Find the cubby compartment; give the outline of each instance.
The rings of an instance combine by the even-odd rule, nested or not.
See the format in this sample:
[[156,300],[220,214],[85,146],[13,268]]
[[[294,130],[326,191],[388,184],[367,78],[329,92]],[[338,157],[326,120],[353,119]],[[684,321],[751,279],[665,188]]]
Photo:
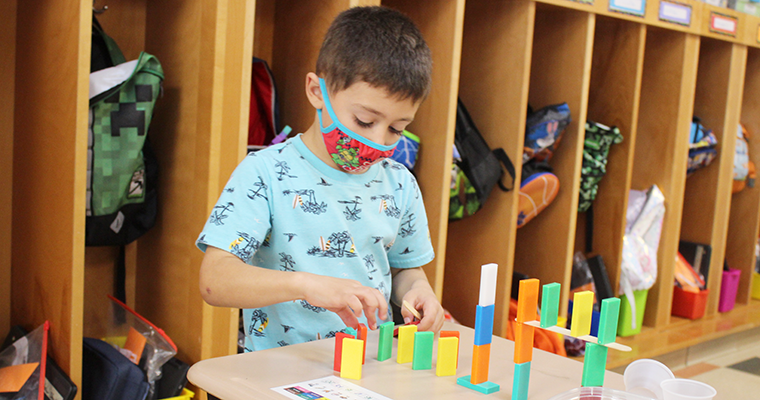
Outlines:
[[[732,194],[730,202],[731,206],[726,245],[725,258],[729,266],[741,271],[736,301],[737,305],[746,305],[754,300],[750,300],[752,281],[752,277],[756,262],[755,249],[760,231],[760,215],[757,211],[760,207],[760,187],[756,182],[755,187],[745,187],[742,191]],[[760,113],[756,112],[760,104],[760,99],[757,94],[760,93],[760,48],[748,48],[746,70],[743,91],[740,121],[745,126],[749,133],[748,147],[750,160],[758,167],[760,162]]]
[[584,136],[595,22],[594,14],[537,3],[536,10],[528,99],[530,105],[537,110],[545,106],[567,102],[570,109],[572,118],[550,163],[560,183],[559,193],[553,202],[541,213],[518,231],[515,252],[514,271],[539,279],[544,283],[559,282],[562,286],[561,314],[566,315],[576,226],[581,161]]
[[718,143],[716,147],[717,155],[710,164],[693,172],[686,180],[684,192],[683,214],[681,222],[680,240],[708,245],[712,248],[709,266],[709,272],[706,277],[709,294],[705,313],[712,316],[717,310],[717,305],[721,284],[721,277],[728,224],[733,170],[734,150],[741,98],[742,84],[746,59],[746,48],[732,43],[709,38],[701,38],[693,114],[701,119],[701,123],[715,135]]
[[[4,172],[0,177],[0,187],[7,188],[0,193],[0,244],[0,288],[0,331],[7,332],[11,325],[11,277],[12,229],[12,189],[13,171],[14,95],[5,95],[0,101],[0,120],[5,121],[3,126],[0,130],[0,140],[7,145],[0,147],[0,167]],[[0,43],[4,44],[0,49],[0,92],[10,94],[15,92],[16,14],[16,1],[4,2],[0,6]]]
[[[606,174],[599,185],[596,199],[593,203],[591,212],[579,213],[576,232],[576,251],[585,252],[590,247],[592,255],[602,256],[613,293],[617,294],[622,258],[623,237],[625,232],[628,193],[630,189],[637,129],[639,104],[646,35],[646,29],[644,25],[613,18],[597,16],[596,21],[588,105],[588,120],[620,129],[623,138],[622,142],[611,146],[607,161]],[[589,217],[593,222],[591,243],[588,243]]]
[[484,138],[491,148],[503,148],[515,166],[517,176],[514,183],[510,182],[510,177],[505,173],[502,179],[505,185],[513,184],[513,190],[505,193],[495,188],[482,209],[472,216],[459,221],[449,223],[443,296],[443,304],[459,321],[468,326],[474,326],[475,310],[472,304],[477,304],[481,264],[492,263],[499,264],[494,328],[495,334],[506,336],[517,221],[516,209],[520,184],[519,179],[524,137],[532,46],[535,5],[530,2],[494,1],[467,2],[465,10],[461,70],[459,76],[459,95]]
[[631,189],[646,190],[656,184],[664,195],[666,208],[657,255],[657,280],[648,293],[643,323],[645,327],[661,327],[667,325],[670,319],[675,259],[681,222],[688,146],[688,136],[692,114],[699,46],[699,38],[689,34],[647,26],[647,31],[637,133],[635,146]]

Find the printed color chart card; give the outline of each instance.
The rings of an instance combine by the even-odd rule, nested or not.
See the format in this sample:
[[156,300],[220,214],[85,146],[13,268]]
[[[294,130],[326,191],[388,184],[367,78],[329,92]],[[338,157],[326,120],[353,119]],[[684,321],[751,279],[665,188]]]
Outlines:
[[328,376],[319,379],[276,387],[270,389],[288,398],[298,400],[392,400],[335,376]]

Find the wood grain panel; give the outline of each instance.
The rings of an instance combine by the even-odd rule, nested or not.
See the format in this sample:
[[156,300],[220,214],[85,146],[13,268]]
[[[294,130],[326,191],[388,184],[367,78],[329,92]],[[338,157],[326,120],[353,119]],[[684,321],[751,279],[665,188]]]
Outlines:
[[382,4],[399,10],[407,15],[416,23],[432,52],[433,60],[432,88],[428,97],[420,107],[409,129],[421,138],[421,146],[415,170],[424,199],[431,237],[436,256],[435,260],[424,267],[426,273],[439,299],[442,299],[444,266],[446,249],[451,158],[456,116],[456,104],[460,65],[464,11],[464,1],[393,0],[383,2]]
[[746,47],[703,37],[700,46],[699,64],[695,97],[694,114],[702,118],[705,126],[712,129],[718,140],[718,157],[708,166],[687,177],[684,198],[683,217],[681,227],[681,239],[711,245],[712,249],[707,288],[710,290],[706,312],[709,315],[717,312],[730,204],[736,136],[736,127],[738,123],[744,71],[746,63]]
[[[466,3],[459,94],[484,138],[491,148],[503,148],[515,165],[517,176],[513,191],[505,193],[495,188],[482,210],[473,216],[461,221],[448,224],[448,232],[443,299],[444,306],[463,324],[473,327],[478,296],[481,265],[493,262],[499,264],[494,329],[494,334],[506,336],[516,235],[518,192],[527,105],[535,7],[531,2],[482,1]],[[502,178],[505,185],[511,185],[510,179],[506,173]]]
[[4,121],[0,129],[0,141],[5,144],[0,149],[0,168],[3,172],[0,176],[0,187],[7,188],[0,193],[0,244],[0,288],[0,332],[7,332],[11,325],[11,261],[12,239],[11,225],[12,217],[12,192],[13,176],[14,101],[15,85],[16,39],[16,1],[12,0],[0,3],[0,92],[8,95],[0,97],[0,120]]
[[661,327],[668,323],[672,298],[673,267],[677,249],[681,222],[688,142],[688,134],[692,115],[699,45],[699,38],[693,35],[653,28],[648,28],[644,61],[637,141],[634,158],[634,172],[632,178],[632,189],[645,190],[656,184],[665,195],[666,209],[658,252],[658,276],[654,286],[649,291],[644,322],[645,326]]
[[[123,53],[127,61],[137,59],[140,53],[145,50],[146,40],[145,30],[146,18],[146,0],[109,0],[98,2],[98,7],[102,5],[107,5],[109,10],[97,16],[97,18],[107,35],[113,38]],[[150,38],[147,40],[154,40]]]
[[50,319],[50,353],[76,384],[81,387],[81,352],[82,340],[86,163],[88,70],[80,66],[89,65],[90,49],[90,3],[84,0],[19,2],[17,12],[17,50],[16,61],[15,132],[14,136],[13,195],[13,266],[24,273],[12,274],[13,304],[12,321],[31,329]]
[[[599,186],[597,198],[594,204],[594,221],[593,252],[603,257],[613,291],[617,289],[619,282],[623,240],[625,231],[627,203],[633,169],[633,159],[637,133],[641,83],[643,70],[646,29],[643,25],[599,17],[596,24],[593,62],[589,98],[588,119],[610,126],[618,126],[624,138],[622,143],[613,145],[608,158],[607,173]],[[584,227],[579,216],[578,233]],[[575,239],[585,238],[585,235]]]
[[582,147],[584,137],[595,22],[595,14],[542,5],[536,7],[529,99],[531,106],[536,110],[548,105],[568,102],[572,115],[572,122],[566,129],[561,142],[550,163],[560,182],[559,193],[553,202],[539,215],[518,231],[515,255],[514,270],[538,278],[544,283],[558,282],[562,285],[563,291],[560,313],[566,313],[576,226]]

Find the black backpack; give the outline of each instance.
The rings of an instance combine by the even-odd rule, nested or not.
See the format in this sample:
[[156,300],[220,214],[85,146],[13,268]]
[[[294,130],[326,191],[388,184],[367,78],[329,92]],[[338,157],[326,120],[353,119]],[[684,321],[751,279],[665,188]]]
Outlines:
[[454,180],[450,196],[450,203],[449,220],[457,220],[473,214],[480,209],[496,184],[503,192],[513,189],[505,187],[501,180],[503,173],[502,164],[512,179],[512,186],[514,186],[515,172],[513,164],[503,149],[499,148],[491,150],[474,123],[462,101],[458,98],[455,138],[455,161],[452,176]]

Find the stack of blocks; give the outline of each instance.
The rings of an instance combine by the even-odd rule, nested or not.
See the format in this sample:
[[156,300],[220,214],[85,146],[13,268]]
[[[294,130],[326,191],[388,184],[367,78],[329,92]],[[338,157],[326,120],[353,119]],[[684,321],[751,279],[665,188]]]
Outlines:
[[499,390],[500,386],[488,381],[490,350],[492,339],[495,303],[496,281],[498,268],[497,264],[486,264],[481,267],[481,274],[479,298],[479,303],[476,309],[475,334],[473,352],[472,370],[471,375],[457,379],[458,384],[485,394],[495,393]]

